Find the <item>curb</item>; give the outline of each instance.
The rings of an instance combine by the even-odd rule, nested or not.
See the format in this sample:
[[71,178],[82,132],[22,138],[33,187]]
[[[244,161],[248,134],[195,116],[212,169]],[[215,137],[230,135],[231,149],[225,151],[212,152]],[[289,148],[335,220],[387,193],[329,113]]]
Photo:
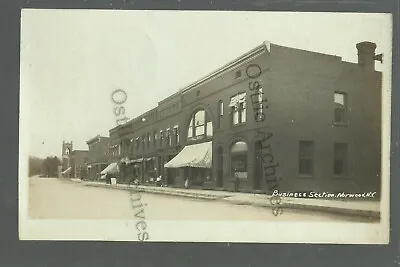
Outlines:
[[[204,194],[198,194],[187,192],[171,192],[162,190],[158,190],[142,188],[137,188],[126,185],[127,186],[121,186],[102,184],[91,184],[84,181],[78,181],[68,180],[72,182],[84,184],[85,186],[98,187],[123,190],[136,191],[148,193],[155,194],[183,197],[194,199],[205,200],[211,200],[234,204],[237,205],[247,205],[257,207],[272,208],[275,206],[267,201],[265,203],[246,201],[236,200],[232,200],[228,198],[232,195],[225,195],[219,196]],[[378,211],[365,210],[349,209],[337,207],[321,206],[311,205],[296,203],[282,203],[280,207],[290,209],[315,211],[333,214],[351,216],[363,217],[371,219],[380,219],[380,212]]]
[[[311,205],[296,203],[283,203],[279,206],[283,209],[307,210],[333,214],[350,216],[359,217],[363,217],[369,219],[380,220],[380,211],[363,210],[349,209],[337,207],[321,206]],[[265,203],[260,203],[248,201],[239,201],[235,200],[221,199],[222,201],[227,202],[238,205],[248,205],[256,207],[273,208],[275,206],[267,202]]]

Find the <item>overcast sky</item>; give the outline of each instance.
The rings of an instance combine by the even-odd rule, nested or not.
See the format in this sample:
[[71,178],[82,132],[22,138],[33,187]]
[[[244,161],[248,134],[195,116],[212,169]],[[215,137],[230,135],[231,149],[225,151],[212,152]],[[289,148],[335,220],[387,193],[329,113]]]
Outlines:
[[[116,105],[110,100],[113,90],[120,88],[127,92],[128,98],[124,106],[128,117],[133,118],[156,106],[159,101],[267,40],[275,44],[341,56],[345,61],[356,62],[357,58],[356,43],[367,40],[377,43],[377,53],[389,51],[391,40],[391,17],[383,14],[293,13],[257,12],[127,11],[82,10],[23,10],[21,20],[21,93],[29,99],[29,114],[19,114],[28,117],[30,136],[29,154],[42,157],[50,155],[60,156],[62,140],[74,141],[74,149],[87,149],[86,141],[98,134],[108,136],[108,130],[116,126],[116,117],[112,111]],[[377,69],[383,68],[377,63]]]

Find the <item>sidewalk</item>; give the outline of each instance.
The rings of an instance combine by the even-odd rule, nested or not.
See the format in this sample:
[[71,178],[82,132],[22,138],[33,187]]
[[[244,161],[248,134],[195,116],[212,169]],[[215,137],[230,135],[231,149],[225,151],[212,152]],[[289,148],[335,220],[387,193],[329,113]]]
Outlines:
[[[140,186],[122,184],[110,185],[104,183],[106,182],[94,182],[82,181],[78,179],[69,179],[74,182],[79,182],[89,186],[101,187],[126,190],[136,190],[142,192],[159,194],[193,198],[198,199],[222,201],[238,205],[249,205],[259,207],[275,207],[270,203],[271,196],[260,194],[256,194],[208,190],[196,189],[189,189],[151,186]],[[316,211],[334,213],[344,215],[357,216],[378,219],[380,218],[380,202],[376,201],[338,200],[316,199],[296,198],[284,197],[281,202],[282,208],[311,210]]]

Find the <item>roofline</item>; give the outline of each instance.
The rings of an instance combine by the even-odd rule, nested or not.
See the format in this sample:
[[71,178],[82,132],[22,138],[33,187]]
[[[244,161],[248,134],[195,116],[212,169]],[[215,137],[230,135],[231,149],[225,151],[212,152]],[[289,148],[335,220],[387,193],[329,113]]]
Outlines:
[[171,95],[158,102],[158,105],[162,104],[168,101],[169,100],[170,100],[176,97],[179,97],[181,92],[179,91]]
[[239,57],[228,63],[206,76],[187,86],[179,91],[180,93],[184,93],[197,86],[204,83],[225,72],[239,65],[245,61],[266,51],[270,52],[270,42],[266,41],[265,40],[262,44],[247,52]]
[[88,144],[88,145],[94,142],[99,139],[101,140],[102,139],[109,139],[109,137],[101,136],[102,135],[98,135],[92,138],[85,142]]
[[96,135],[96,136],[86,141],[87,144],[94,142],[95,140],[100,138],[100,135]]
[[79,152],[90,152],[87,150],[74,150],[70,153]]

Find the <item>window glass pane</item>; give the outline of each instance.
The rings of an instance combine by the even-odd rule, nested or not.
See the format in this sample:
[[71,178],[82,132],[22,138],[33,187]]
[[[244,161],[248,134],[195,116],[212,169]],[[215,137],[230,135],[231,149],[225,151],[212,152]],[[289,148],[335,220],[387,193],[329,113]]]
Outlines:
[[202,125],[204,125],[205,121],[205,111],[203,110],[198,111],[195,115],[195,126]]
[[221,100],[219,103],[219,115],[222,116],[223,114],[223,103]]
[[193,128],[190,126],[189,125],[188,132],[188,138],[192,138],[193,136]]
[[239,111],[235,109],[233,112],[233,124],[235,125],[239,123]]
[[247,151],[247,144],[244,142],[240,141],[238,142],[237,142],[233,145],[231,149],[231,153],[235,153],[240,152],[246,153]]
[[246,109],[244,105],[241,107],[241,121],[242,123],[246,122]]
[[231,171],[232,175],[234,178],[237,177],[242,179],[246,179],[247,177],[247,154],[246,154],[242,153],[244,154],[235,154],[231,156]]
[[197,126],[195,129],[195,136],[204,135],[205,126],[203,125],[201,126]]
[[335,93],[334,98],[335,105],[336,104],[342,106],[346,105],[345,104],[345,95],[342,93]]
[[335,108],[335,122],[344,122],[344,109],[340,108]]
[[208,122],[207,125],[207,136],[213,136],[213,126],[212,122]]

